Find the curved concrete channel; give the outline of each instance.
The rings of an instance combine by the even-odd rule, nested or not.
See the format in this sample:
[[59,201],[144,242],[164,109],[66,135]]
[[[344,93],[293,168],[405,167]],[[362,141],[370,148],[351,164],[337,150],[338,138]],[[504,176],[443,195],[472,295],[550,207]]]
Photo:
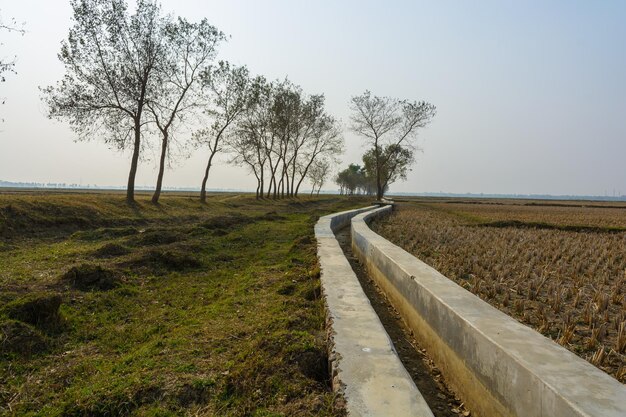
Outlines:
[[374,207],[363,208],[321,217],[315,227],[321,273],[322,288],[327,310],[327,323],[329,346],[329,357],[333,389],[344,396],[348,415],[352,417],[396,416],[417,417],[434,417],[428,406],[395,352],[393,345],[383,326],[362,289],[358,280],[333,233],[349,225],[351,218]]
[[329,323],[330,357],[334,388],[345,396],[349,416],[432,416],[419,391],[402,365],[388,336],[343,254],[333,232],[351,224],[352,249],[418,340],[431,355],[453,389],[461,395],[475,416],[586,417],[626,417],[626,388],[608,375],[567,350],[486,303],[413,256],[370,230],[366,222],[375,217],[390,213],[391,206],[379,208],[370,207],[323,217],[316,226],[322,283]]
[[416,340],[411,331],[406,325],[399,314],[366,271],[365,267],[353,253],[351,243],[351,227],[346,227],[335,233],[337,239],[345,255],[348,260],[373,308],[393,344],[394,349],[403,365],[416,385],[435,417],[457,417],[470,414],[463,403],[457,395],[449,389],[440,371],[434,364],[429,354]]

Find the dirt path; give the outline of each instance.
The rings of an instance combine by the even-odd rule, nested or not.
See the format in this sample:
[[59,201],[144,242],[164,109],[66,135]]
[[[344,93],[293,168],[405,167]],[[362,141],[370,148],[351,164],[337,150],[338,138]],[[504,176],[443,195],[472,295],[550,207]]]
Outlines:
[[406,327],[396,310],[389,303],[352,252],[351,243],[350,228],[347,227],[336,233],[337,239],[361,284],[374,309],[390,337],[403,364],[436,417],[446,417],[471,416],[469,412],[455,394],[448,389],[439,371],[429,357],[427,352],[419,345],[411,335],[411,331]]

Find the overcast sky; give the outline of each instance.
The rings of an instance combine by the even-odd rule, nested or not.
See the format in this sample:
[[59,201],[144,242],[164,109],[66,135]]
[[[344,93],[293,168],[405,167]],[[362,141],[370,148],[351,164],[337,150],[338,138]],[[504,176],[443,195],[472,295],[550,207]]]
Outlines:
[[[375,94],[432,102],[439,110],[432,124],[420,133],[418,160],[406,182],[392,185],[392,191],[419,192],[530,193],[600,195],[626,192],[626,1],[550,1],[429,1],[261,1],[163,0],[163,10],[194,20],[204,17],[232,38],[220,48],[220,56],[271,79],[288,77],[307,92],[326,94],[328,110],[348,124],[350,97],[369,89]],[[0,112],[0,180],[31,182],[58,182],[123,186],[127,180],[130,154],[109,149],[99,141],[75,142],[76,137],[65,123],[47,120],[37,87],[49,85],[62,77],[63,69],[57,58],[61,40],[66,38],[72,15],[68,0],[0,0],[0,12],[5,22],[9,16],[25,22],[26,35],[0,33],[0,57],[17,56],[16,74],[0,85],[0,96],[7,99]],[[207,154],[200,149],[165,173],[165,186],[199,187]],[[256,182],[244,170],[221,163],[212,173],[208,187],[252,189]],[[137,176],[137,185],[153,185],[156,177],[156,153],[146,151]],[[363,149],[359,138],[347,131],[344,164],[359,162]]]

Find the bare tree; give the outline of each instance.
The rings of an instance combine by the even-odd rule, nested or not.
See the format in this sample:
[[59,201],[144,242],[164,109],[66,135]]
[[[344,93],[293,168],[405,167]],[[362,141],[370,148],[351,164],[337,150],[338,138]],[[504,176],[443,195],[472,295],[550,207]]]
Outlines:
[[[4,32],[9,33],[17,33],[23,35],[25,34],[24,23],[20,24],[17,23],[16,19],[12,18],[7,22],[4,21],[0,13],[0,33]],[[15,68],[17,57],[15,56],[11,59],[1,56],[0,57],[0,83],[5,82],[6,80],[6,73],[16,73]],[[2,101],[1,104],[5,104],[5,100],[3,96],[0,100]],[[1,41],[0,46],[4,45]]]
[[[321,159],[329,159],[336,163],[338,157],[343,151],[343,139],[338,122],[331,116],[326,114],[324,111],[319,111],[312,122],[312,128],[307,131],[305,144],[301,153],[300,159],[294,157],[293,163],[300,176],[296,184],[292,195],[297,197],[302,183],[307,176],[310,168]],[[297,179],[294,177],[293,182]]]
[[[241,147],[245,143],[250,147],[257,146],[256,167],[260,189],[259,198],[268,197],[297,197],[301,185],[308,176],[308,172],[315,162],[324,158],[333,159],[343,150],[343,140],[338,122],[324,110],[324,95],[305,95],[300,87],[287,80],[269,83],[263,80],[258,83],[253,104],[249,106],[237,124],[236,135],[245,140],[236,142]],[[243,158],[242,153],[249,152],[245,146],[241,149],[231,146],[231,150],[239,156],[233,159],[240,164]]]
[[369,147],[373,147],[376,178],[377,199],[382,199],[385,189],[383,173],[395,153],[391,152],[385,153],[384,149],[389,146],[402,147],[410,150],[414,145],[413,141],[416,137],[420,128],[425,127],[436,114],[436,106],[423,101],[419,102],[412,102],[386,97],[373,96],[368,90],[363,95],[351,97],[352,122],[351,129],[359,135],[364,137]]
[[164,48],[160,28],[161,19],[160,8],[156,3],[148,0],[138,0],[135,14],[129,15],[126,0],[71,0],[74,22],[67,39],[63,41],[59,58],[65,67],[65,76],[57,84],[43,89],[43,98],[48,108],[48,117],[68,121],[81,140],[102,136],[106,142],[123,150],[132,145],[132,155],[126,197],[128,202],[134,202],[135,179],[142,141],[142,128],[144,124],[146,105],[151,94],[152,80],[158,62],[163,59]]
[[319,195],[321,189],[327,180],[330,174],[331,168],[331,163],[329,159],[319,159],[314,162],[311,166],[307,173],[307,177],[310,181],[312,185],[311,190],[311,195],[315,194]]
[[264,172],[266,168],[267,156],[264,151],[264,147],[258,136],[245,134],[238,134],[228,141],[229,151],[233,156],[230,161],[231,163],[248,168],[253,174],[257,181],[256,196],[257,200],[263,198],[264,182]]
[[[245,66],[237,67],[221,61],[216,67],[203,72],[203,88],[209,99],[204,112],[212,122],[210,126],[194,133],[194,140],[197,146],[207,146],[209,150],[209,157],[201,184],[200,199],[202,203],[206,202],[206,185],[215,155],[224,149],[224,140],[228,135],[228,131],[242,115],[250,105],[254,94],[258,94],[263,82],[262,78],[250,80],[249,71]],[[241,158],[239,162],[246,162]]]
[[191,23],[180,17],[177,22],[163,24],[164,51],[162,60],[157,63],[157,68],[153,79],[154,87],[146,103],[152,115],[156,126],[161,134],[161,150],[156,187],[151,201],[156,204],[160,197],[165,167],[165,161],[171,136],[176,124],[180,124],[184,121],[187,114],[198,107],[197,96],[197,86],[202,74],[210,70],[210,64],[215,56],[217,43],[225,39],[225,35],[209,24],[205,19],[197,24]]
[[[235,136],[244,141],[237,141],[235,146],[230,145],[230,151],[236,154],[248,151],[245,146],[253,148],[254,159],[257,165],[258,177],[257,177],[259,188],[257,198],[264,198],[266,179],[267,177],[267,197],[269,198],[272,186],[276,197],[276,180],[275,176],[280,159],[281,153],[276,147],[278,140],[276,132],[276,114],[275,110],[277,85],[271,82],[267,82],[264,77],[256,77],[251,86],[250,99],[245,111],[237,122]],[[241,143],[247,145],[242,147]]]
[[323,95],[305,95],[301,88],[286,80],[276,86],[272,110],[271,125],[272,137],[277,139],[271,142],[275,149],[273,153],[276,157],[274,168],[281,166],[280,181],[276,179],[278,169],[274,169],[272,173],[272,180],[275,186],[278,182],[278,187],[282,196],[297,197],[301,184],[307,176],[308,170],[317,159],[324,157],[329,157],[341,153],[343,148],[343,141],[337,121],[325,112],[325,100]]

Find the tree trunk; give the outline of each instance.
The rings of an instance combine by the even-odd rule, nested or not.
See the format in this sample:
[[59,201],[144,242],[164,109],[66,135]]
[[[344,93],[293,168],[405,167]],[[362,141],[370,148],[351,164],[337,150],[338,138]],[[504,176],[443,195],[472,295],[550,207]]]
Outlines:
[[265,183],[264,170],[264,166],[262,165],[260,165],[260,171],[259,175],[260,179],[260,196],[262,200],[264,197],[264,189]]
[[133,152],[127,187],[126,201],[129,203],[134,203],[135,180],[138,164],[139,153],[140,151],[141,131],[140,118],[136,118],[134,122],[134,130],[135,136],[134,143]]
[[294,155],[293,160],[292,170],[290,182],[291,182],[291,188],[290,197],[295,197],[296,192],[295,183],[296,169],[297,151]]
[[200,194],[200,199],[201,203],[206,203],[206,184],[208,180],[210,169],[212,165],[212,160],[215,154],[215,152],[211,152],[208,161],[204,176],[202,182]]
[[278,196],[277,186],[276,175],[275,177],[276,172],[274,172],[272,177],[273,187],[272,193],[274,201],[275,200],[279,197]]
[[383,189],[381,183],[381,174],[382,170],[380,158],[380,149],[378,144],[378,140],[376,138],[375,147],[376,172],[377,197],[378,201],[382,200],[383,194]]
[[163,134],[161,154],[160,157],[159,169],[155,191],[152,197],[152,203],[157,204],[160,197],[165,166],[165,160],[167,151],[168,141],[168,134]]
[[269,180],[268,185],[266,193],[266,198],[269,199],[272,195],[272,185],[275,180],[275,179],[271,170],[271,163],[270,165]]

